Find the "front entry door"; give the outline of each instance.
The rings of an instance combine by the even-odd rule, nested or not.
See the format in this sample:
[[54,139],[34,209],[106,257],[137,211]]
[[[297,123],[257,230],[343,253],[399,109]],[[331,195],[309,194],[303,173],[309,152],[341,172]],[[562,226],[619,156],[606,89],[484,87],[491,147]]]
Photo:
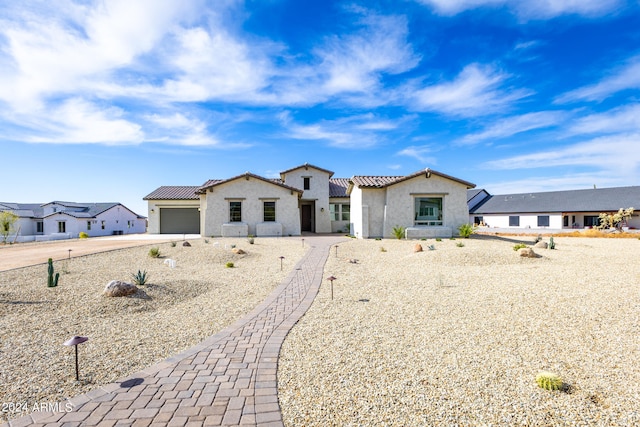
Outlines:
[[301,230],[310,232],[314,230],[312,230],[312,206],[304,203],[301,207]]

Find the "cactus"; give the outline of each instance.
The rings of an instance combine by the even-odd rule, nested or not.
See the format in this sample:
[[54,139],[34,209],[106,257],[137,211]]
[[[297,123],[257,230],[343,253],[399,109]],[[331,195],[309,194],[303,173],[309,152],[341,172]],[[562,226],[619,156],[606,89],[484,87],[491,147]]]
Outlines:
[[60,273],[55,273],[55,277],[54,275],[54,271],[53,262],[52,258],[48,258],[48,279],[47,286],[50,287],[56,287],[58,284],[59,277]]
[[559,390],[563,388],[564,384],[561,378],[557,375],[553,373],[549,372],[540,372],[536,377],[536,383],[542,388],[546,390]]
[[549,249],[553,250],[554,248],[555,250],[555,245],[553,237],[550,237],[549,246],[548,244]]

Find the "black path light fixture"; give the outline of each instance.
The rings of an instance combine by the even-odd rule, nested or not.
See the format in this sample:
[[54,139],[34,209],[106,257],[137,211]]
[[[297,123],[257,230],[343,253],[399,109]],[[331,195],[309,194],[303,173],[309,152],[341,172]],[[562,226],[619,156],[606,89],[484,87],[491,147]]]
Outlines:
[[301,239],[302,243],[302,247],[304,248],[304,238]]
[[283,270],[283,259],[285,259],[284,255],[279,257],[280,261],[281,271]]
[[335,256],[337,259],[338,255],[338,245],[335,245]]
[[68,340],[69,341],[64,342],[64,345],[69,346],[74,346],[75,348],[75,363],[76,381],[79,381],[79,376],[78,353],[78,345],[87,341],[88,341],[88,337],[79,336],[75,336]]
[[68,259],[72,258],[71,257],[71,255],[72,249],[68,249]]
[[334,294],[333,289],[333,281],[336,280],[337,280],[337,278],[333,276],[331,276],[326,279],[329,280],[331,285],[331,300],[335,299],[333,297]]

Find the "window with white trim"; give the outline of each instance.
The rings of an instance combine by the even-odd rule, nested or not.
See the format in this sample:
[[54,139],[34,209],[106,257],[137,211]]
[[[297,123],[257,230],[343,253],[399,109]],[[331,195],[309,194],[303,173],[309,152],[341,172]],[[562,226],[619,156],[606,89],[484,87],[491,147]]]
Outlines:
[[330,216],[330,221],[350,221],[350,204],[329,204]]
[[438,226],[443,225],[443,197],[415,197],[414,212],[414,225]]

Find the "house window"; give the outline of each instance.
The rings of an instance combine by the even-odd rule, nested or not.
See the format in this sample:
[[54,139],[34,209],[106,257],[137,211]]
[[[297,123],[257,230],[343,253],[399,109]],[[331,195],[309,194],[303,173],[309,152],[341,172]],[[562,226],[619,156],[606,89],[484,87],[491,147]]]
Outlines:
[[520,217],[518,216],[509,216],[509,226],[512,227],[519,227],[520,225]]
[[565,216],[567,215],[563,216],[563,227],[569,227],[569,216]]
[[264,211],[263,216],[263,221],[266,222],[275,222],[276,218],[275,201],[266,201],[264,202],[263,211]]
[[350,204],[329,204],[330,216],[330,221],[350,221]]
[[310,177],[303,177],[303,189],[305,190],[309,190],[310,188]]
[[127,228],[131,228],[132,226],[132,222],[133,221],[129,220],[127,222]]
[[238,201],[230,201],[229,204],[230,222],[241,222],[242,218],[241,212],[241,208],[242,202]]
[[584,226],[587,227],[597,227],[600,223],[600,221],[599,216],[584,216]]
[[541,215],[537,217],[537,226],[540,227],[549,227],[550,219],[551,218],[547,215]]
[[484,223],[483,216],[475,216],[474,219],[474,224],[477,225],[483,225]]
[[44,232],[43,227],[43,223],[42,221],[38,221],[36,224],[37,230],[36,232],[38,233],[42,233]]
[[91,230],[91,221],[87,221],[87,230]]
[[440,197],[415,197],[415,209],[414,213],[415,225],[439,226],[443,224],[443,199]]
[[107,221],[103,220],[101,222],[101,229],[103,229],[104,230],[106,226],[106,222]]
[[59,221],[58,224],[58,232],[61,233],[65,233],[66,231],[66,222],[62,221]]

